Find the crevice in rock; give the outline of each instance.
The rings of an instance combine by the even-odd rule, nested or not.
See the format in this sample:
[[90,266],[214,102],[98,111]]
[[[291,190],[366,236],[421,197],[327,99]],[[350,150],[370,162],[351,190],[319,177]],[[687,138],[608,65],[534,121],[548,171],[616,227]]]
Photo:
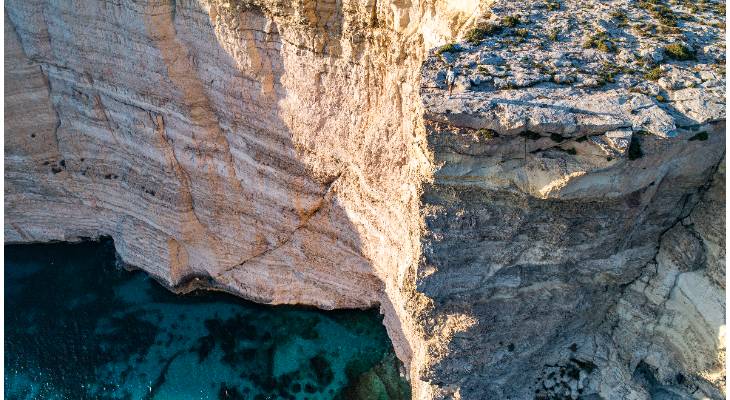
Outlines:
[[295,235],[300,231],[307,228],[309,221],[321,211],[324,209],[328,202],[332,201],[332,195],[334,186],[344,173],[340,172],[327,185],[327,187],[323,196],[316,207],[304,215],[302,221],[295,229],[288,233],[287,237],[280,242],[255,255],[254,255],[235,265],[224,269],[216,275],[216,279],[230,272],[244,267],[250,263],[261,259],[287,245],[293,240]]
[[169,165],[173,168],[183,189],[185,190],[186,198],[190,205],[189,210],[199,225],[204,229],[205,228],[196,212],[195,201],[191,188],[191,180],[189,174],[181,165],[174,150],[174,145],[171,140],[166,134],[163,115],[157,114],[148,111],[151,120],[155,126],[155,129],[158,135]]

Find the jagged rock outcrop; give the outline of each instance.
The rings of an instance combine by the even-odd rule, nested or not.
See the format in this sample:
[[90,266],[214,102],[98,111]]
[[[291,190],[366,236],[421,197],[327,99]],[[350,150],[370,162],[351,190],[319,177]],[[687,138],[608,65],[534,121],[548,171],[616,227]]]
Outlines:
[[724,398],[725,374],[725,304],[724,249],[717,246],[724,241],[724,215],[716,214],[718,210],[724,210],[725,192],[725,166],[723,162],[693,211],[663,234],[657,254],[638,279],[625,289],[615,310],[612,332],[614,340],[625,359],[631,360],[631,366],[639,367],[639,378],[644,381],[647,391],[655,396],[663,392],[688,397],[696,393],[704,393],[714,398]]
[[[700,6],[654,2],[602,2],[587,10],[584,2],[423,2],[227,0],[145,0],[64,2],[34,0],[5,2],[5,178],[5,242],[72,240],[110,235],[121,258],[177,290],[203,285],[265,303],[307,304],[325,308],[380,307],[399,358],[407,365],[416,398],[647,398],[658,391],[722,398],[724,377],[724,217],[725,85],[719,5],[709,1]],[[446,70],[450,65],[457,73],[452,95],[447,94]]]

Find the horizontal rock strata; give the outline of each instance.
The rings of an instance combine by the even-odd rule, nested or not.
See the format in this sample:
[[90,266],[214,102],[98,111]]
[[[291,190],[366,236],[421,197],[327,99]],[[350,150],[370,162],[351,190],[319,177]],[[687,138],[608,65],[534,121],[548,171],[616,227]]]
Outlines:
[[[11,1],[5,4],[5,243],[56,241],[112,236],[120,258],[177,290],[204,286],[268,304],[305,304],[327,309],[380,307],[397,354],[407,367],[415,398],[572,398],[645,399],[660,395],[724,397],[724,166],[725,144],[724,12],[714,0],[697,5],[656,1],[621,2],[452,2],[437,0],[414,2],[233,0]],[[451,86],[446,79],[450,68],[456,78]]]

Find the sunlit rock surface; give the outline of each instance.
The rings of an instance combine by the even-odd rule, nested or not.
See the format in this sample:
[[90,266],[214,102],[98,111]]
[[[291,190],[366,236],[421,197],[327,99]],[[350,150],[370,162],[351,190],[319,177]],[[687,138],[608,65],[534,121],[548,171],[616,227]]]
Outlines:
[[[292,303],[337,308],[380,306],[398,357],[408,366],[414,398],[647,398],[659,390],[723,398],[718,360],[724,359],[724,302],[712,300],[724,293],[724,186],[718,176],[725,149],[724,5],[710,1],[694,5],[657,2],[520,2],[230,1],[216,0],[104,2],[6,1],[6,242],[31,242],[111,235],[120,257],[180,291],[201,284],[269,304]],[[692,250],[691,262],[672,262],[672,246]],[[451,65],[457,73],[452,95],[447,95],[446,70]],[[689,331],[697,340],[680,339]]]

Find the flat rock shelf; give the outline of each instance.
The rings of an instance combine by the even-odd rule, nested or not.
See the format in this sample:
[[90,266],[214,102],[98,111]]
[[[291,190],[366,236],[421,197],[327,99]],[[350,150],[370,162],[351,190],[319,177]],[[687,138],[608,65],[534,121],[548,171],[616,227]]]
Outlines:
[[165,289],[143,272],[130,272],[117,267],[112,242],[106,241],[76,244],[6,245],[5,350],[5,394],[8,399],[330,399],[338,398],[405,399],[410,397],[409,385],[401,376],[402,366],[395,356],[377,311],[327,311],[290,307],[257,305],[223,293],[198,291],[179,296]]

